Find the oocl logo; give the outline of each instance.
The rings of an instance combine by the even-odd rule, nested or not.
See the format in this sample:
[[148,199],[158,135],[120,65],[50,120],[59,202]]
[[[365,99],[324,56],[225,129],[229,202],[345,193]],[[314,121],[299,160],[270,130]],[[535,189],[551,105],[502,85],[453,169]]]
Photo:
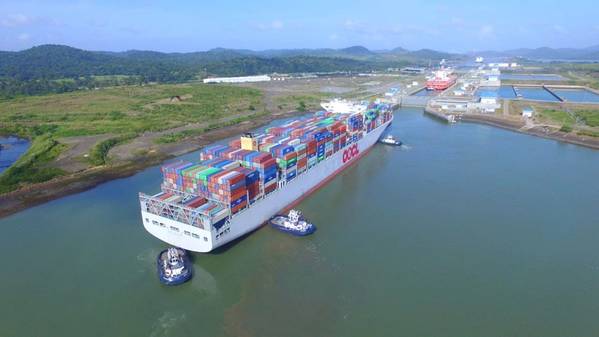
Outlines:
[[354,144],[348,148],[344,150],[343,155],[343,163],[345,163],[349,161],[353,158],[359,154],[358,144]]

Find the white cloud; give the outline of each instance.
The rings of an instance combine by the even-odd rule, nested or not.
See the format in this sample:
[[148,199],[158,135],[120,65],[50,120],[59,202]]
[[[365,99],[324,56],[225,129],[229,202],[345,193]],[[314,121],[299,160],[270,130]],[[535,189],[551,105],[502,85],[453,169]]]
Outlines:
[[562,34],[567,32],[566,28],[560,25],[557,25],[557,24],[553,26],[554,31],[557,33],[558,33]]
[[494,27],[491,25],[484,25],[480,27],[479,32],[479,36],[482,37],[490,37],[494,36]]
[[22,14],[17,14],[13,15],[9,15],[4,18],[0,20],[0,25],[4,27],[8,27],[10,28],[20,26],[27,25],[33,22],[33,18],[27,16]]
[[54,26],[63,26],[63,23],[53,18],[47,17],[29,16],[22,14],[12,14],[4,17],[0,17],[0,27],[11,28],[27,26],[33,25]]
[[352,29],[356,27],[357,23],[354,21],[350,19],[346,19],[344,23],[343,24],[344,28],[348,29]]
[[20,41],[28,41],[30,39],[30,35],[27,33],[22,33],[18,35],[17,38]]
[[257,28],[261,30],[282,30],[280,29],[284,28],[284,22],[280,20],[273,20],[272,22],[266,23],[260,23],[256,25]]
[[365,35],[371,37],[378,34],[386,37],[393,36],[411,34],[423,34],[436,36],[440,34],[439,30],[424,24],[420,25],[410,25],[403,24],[383,25],[377,26],[359,21],[347,20],[342,25],[343,29],[353,32],[353,33]]
[[450,20],[450,24],[457,27],[461,27],[464,26],[464,19],[460,17],[452,17]]
[[274,29],[279,29],[283,28],[284,25],[282,21],[278,20],[276,20],[271,23],[271,27]]

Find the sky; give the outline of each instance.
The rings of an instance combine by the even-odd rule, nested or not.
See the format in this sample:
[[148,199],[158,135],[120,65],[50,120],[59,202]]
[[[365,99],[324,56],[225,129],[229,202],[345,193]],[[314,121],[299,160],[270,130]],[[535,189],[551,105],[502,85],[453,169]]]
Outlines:
[[354,45],[361,45],[374,50],[401,47],[412,50],[426,48],[454,52],[468,52],[484,50],[503,50],[526,47],[584,47],[599,45],[599,1],[554,1],[550,0],[452,1],[419,0],[407,2],[398,0],[342,1],[312,0],[276,1],[244,0],[226,1],[187,0],[183,1],[142,0],[66,1],[0,0],[0,50],[22,50],[40,44],[63,44],[89,50],[121,51],[134,49],[173,52],[200,51],[218,47],[260,50],[288,48],[341,48]]

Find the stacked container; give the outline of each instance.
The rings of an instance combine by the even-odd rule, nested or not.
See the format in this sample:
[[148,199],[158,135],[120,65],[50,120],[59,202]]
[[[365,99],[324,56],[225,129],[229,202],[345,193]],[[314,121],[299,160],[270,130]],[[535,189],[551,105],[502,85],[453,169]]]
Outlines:
[[[232,213],[236,213],[261,197],[276,190],[278,181],[289,181],[334,154],[362,138],[365,130],[370,131],[388,121],[392,116],[388,105],[378,104],[371,104],[365,114],[339,114],[335,115],[325,112],[320,112],[309,118],[289,122],[280,126],[268,128],[265,134],[254,136],[245,136],[241,139],[231,140],[228,145],[215,144],[205,147],[200,156],[201,162],[195,164],[181,161],[167,164],[162,167],[164,191],[169,192],[160,195],[161,200],[180,202],[191,208],[201,209],[211,214],[219,216],[230,209]],[[183,191],[196,197],[189,199],[184,199],[169,191]],[[250,149],[244,143],[249,141],[253,142]]]
[[163,186],[167,188],[167,189],[180,190],[183,188],[183,181],[181,172],[187,168],[193,166],[193,164],[189,162],[183,161],[179,161],[171,163],[162,166],[161,171],[163,175]]
[[246,207],[247,205],[247,192],[245,176],[243,173],[236,171],[239,169],[234,169],[230,170],[227,170],[211,176],[208,182],[208,191],[213,199],[221,202],[228,206],[233,214]]

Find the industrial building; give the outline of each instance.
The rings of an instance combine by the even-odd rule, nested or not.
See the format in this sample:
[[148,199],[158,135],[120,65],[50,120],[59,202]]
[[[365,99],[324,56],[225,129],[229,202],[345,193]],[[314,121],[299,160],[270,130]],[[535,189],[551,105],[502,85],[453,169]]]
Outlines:
[[417,67],[405,67],[401,69],[401,72],[407,74],[423,74],[427,71],[426,70],[425,68]]
[[526,118],[532,118],[533,114],[533,108],[531,107],[527,107],[522,110],[522,116]]
[[238,83],[257,82],[270,81],[271,77],[267,75],[256,75],[254,76],[231,77],[223,77],[207,78],[203,80],[203,83]]

